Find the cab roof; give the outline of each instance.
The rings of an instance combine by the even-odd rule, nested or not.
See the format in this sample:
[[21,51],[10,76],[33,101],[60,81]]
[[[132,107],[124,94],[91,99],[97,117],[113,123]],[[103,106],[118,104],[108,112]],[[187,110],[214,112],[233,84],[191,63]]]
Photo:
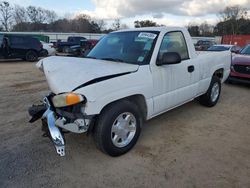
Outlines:
[[113,32],[120,32],[135,31],[156,31],[161,32],[174,31],[178,30],[182,31],[187,29],[183,27],[170,27],[163,26],[159,27],[145,27],[139,28],[127,29],[116,31]]

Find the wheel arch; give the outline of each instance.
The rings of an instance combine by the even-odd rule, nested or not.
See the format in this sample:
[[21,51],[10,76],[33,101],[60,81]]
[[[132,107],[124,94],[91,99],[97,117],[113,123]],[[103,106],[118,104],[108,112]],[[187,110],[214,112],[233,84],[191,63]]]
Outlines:
[[148,107],[145,96],[141,94],[135,94],[122,98],[118,99],[107,104],[102,108],[99,114],[95,115],[93,119],[92,120],[90,127],[88,131],[89,133],[94,132],[97,125],[98,119],[99,119],[99,115],[107,108],[112,105],[113,105],[118,102],[123,100],[127,100],[135,104],[138,108],[140,113],[141,113],[143,120],[144,121],[148,120],[147,119],[148,111]]
[[217,77],[222,81],[224,77],[224,68],[219,68],[221,69],[217,69],[213,74],[213,76]]
[[102,108],[100,113],[102,113],[105,109],[111,105],[112,105],[122,100],[127,100],[133,103],[138,107],[141,114],[144,120],[148,119],[147,118],[148,112],[148,108],[145,96],[144,96],[141,94],[137,94],[129,96],[119,99],[118,99],[107,104]]

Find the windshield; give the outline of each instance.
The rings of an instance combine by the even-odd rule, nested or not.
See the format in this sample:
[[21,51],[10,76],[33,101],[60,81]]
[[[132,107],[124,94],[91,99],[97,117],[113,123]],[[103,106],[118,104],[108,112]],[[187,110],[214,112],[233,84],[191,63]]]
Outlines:
[[228,51],[230,48],[231,47],[221,46],[213,46],[209,48],[208,51]]
[[245,47],[240,51],[240,54],[250,55],[250,45],[249,45]]
[[159,32],[151,31],[129,31],[127,32],[121,32],[111,33],[107,35],[103,38],[97,44],[90,52],[87,57],[88,58],[100,59],[105,60],[121,62],[142,65],[149,64],[151,57]]

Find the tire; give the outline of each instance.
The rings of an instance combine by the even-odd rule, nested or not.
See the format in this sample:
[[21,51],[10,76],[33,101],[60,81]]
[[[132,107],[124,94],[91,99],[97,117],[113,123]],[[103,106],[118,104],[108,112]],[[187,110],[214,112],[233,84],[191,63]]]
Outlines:
[[[140,135],[143,119],[141,115],[137,106],[131,102],[126,100],[122,100],[106,107],[101,113],[97,121],[94,131],[94,138],[97,145],[100,150],[105,153],[109,155],[114,157],[122,155],[128,152],[136,143]],[[127,122],[126,119],[130,119]]]
[[37,61],[38,59],[38,54],[34,51],[31,50],[27,52],[25,57],[26,61],[33,62]]
[[203,95],[199,97],[199,102],[203,105],[208,107],[212,107],[216,105],[220,97],[221,91],[221,80],[217,77],[213,76],[215,77],[212,77],[212,80],[209,87],[208,91]]
[[68,53],[69,46],[68,48],[68,46],[64,46],[66,47],[63,47],[62,52],[64,53]]

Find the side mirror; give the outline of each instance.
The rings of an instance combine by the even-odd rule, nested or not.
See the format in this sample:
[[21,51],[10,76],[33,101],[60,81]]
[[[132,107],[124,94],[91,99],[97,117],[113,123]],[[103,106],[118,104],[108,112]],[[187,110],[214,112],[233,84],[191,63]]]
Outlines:
[[165,52],[164,54],[163,52],[162,58],[157,61],[156,65],[158,66],[172,64],[177,64],[181,63],[182,59],[181,61],[181,55],[180,57],[179,53],[175,52]]

